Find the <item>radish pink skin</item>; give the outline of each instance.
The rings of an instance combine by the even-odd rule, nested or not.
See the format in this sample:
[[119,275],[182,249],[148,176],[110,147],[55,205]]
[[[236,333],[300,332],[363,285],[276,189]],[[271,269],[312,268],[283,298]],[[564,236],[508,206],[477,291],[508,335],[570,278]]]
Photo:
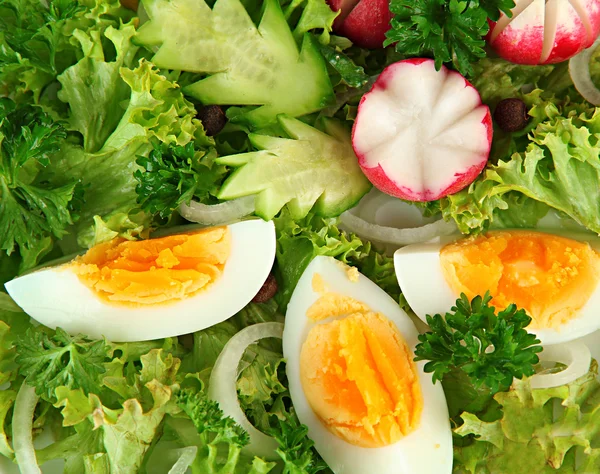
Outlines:
[[[540,64],[540,59],[542,55],[544,31],[543,25],[530,26],[528,30],[523,32],[508,25],[490,46],[503,58],[517,64],[535,65]],[[493,30],[495,23],[491,23],[490,34]]]
[[386,33],[390,28],[390,23],[392,16],[389,7],[389,0],[361,0],[346,18],[339,31],[343,35],[349,39],[356,45],[364,48],[373,49],[382,48],[386,37]]
[[350,39],[356,45],[364,48],[373,49],[382,48],[386,38],[385,34],[390,28],[390,23],[392,16],[389,7],[389,0],[326,0],[333,12],[342,10],[334,22],[333,27],[335,32]]
[[333,30],[337,32],[341,28],[343,23],[346,18],[359,2],[361,0],[326,0],[331,9],[335,12],[341,11],[340,13],[336,18],[333,24]]
[[567,31],[564,27],[558,27],[552,51],[546,61],[541,61],[544,38],[544,29],[542,25],[529,25],[527,31],[520,31],[509,24],[497,37],[494,42],[489,41],[492,32],[495,26],[495,22],[490,22],[490,32],[486,38],[492,47],[502,58],[517,64],[533,65],[558,63],[569,59],[591,46],[600,33],[600,2],[596,0],[583,0],[584,9],[587,13],[591,29],[590,35],[580,17],[576,19],[578,27],[575,33]]
[[[439,199],[445,196],[459,192],[473,182],[486,166],[491,148],[493,135],[493,125],[491,113],[486,105],[487,112],[482,121],[486,129],[487,135],[488,149],[483,153],[480,162],[461,173],[455,174],[455,181],[445,189],[435,193],[428,190],[423,193],[417,193],[404,186],[400,186],[387,176],[381,165],[370,168],[366,166],[366,160],[364,154],[354,146],[355,142],[354,138],[359,121],[361,108],[371,92],[378,90],[386,90],[388,84],[395,72],[395,67],[400,64],[409,64],[418,65],[432,60],[427,58],[415,58],[398,62],[389,66],[382,72],[370,91],[362,97],[358,107],[358,114],[352,130],[352,140],[354,151],[358,158],[359,165],[365,175],[376,188],[387,194],[398,198],[416,202],[427,202]],[[465,83],[465,87],[475,87],[456,71],[448,71],[452,74],[456,74],[462,77]]]

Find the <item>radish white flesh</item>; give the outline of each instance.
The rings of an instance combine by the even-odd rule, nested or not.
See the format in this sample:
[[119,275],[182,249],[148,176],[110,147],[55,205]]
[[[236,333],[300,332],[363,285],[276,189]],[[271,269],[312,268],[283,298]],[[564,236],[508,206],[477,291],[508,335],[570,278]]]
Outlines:
[[489,108],[481,103],[479,93],[463,76],[444,67],[437,72],[432,59],[412,59],[395,63],[386,68],[375,83],[371,91],[362,97],[353,131],[353,145],[363,172],[378,189],[393,196],[414,201],[431,201],[461,190],[473,181],[486,165],[492,141],[492,122]]
[[522,64],[550,64],[564,61],[574,56],[592,44],[600,32],[600,2],[596,0],[517,0],[510,17],[505,14],[491,27],[488,42],[501,57],[512,62]]

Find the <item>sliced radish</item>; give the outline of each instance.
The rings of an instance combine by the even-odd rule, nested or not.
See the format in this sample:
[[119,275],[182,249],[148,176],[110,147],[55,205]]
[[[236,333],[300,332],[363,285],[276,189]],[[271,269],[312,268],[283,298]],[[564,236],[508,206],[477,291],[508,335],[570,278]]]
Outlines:
[[334,23],[333,27],[335,32],[350,39],[356,45],[362,47],[372,49],[382,48],[386,33],[390,28],[390,23],[392,16],[389,7],[389,0],[326,0],[333,11],[341,11]]
[[434,61],[429,59],[411,59],[392,64],[383,71],[369,93],[365,94],[360,103],[352,135],[353,146],[363,172],[378,189],[389,195],[412,201],[431,201],[459,191],[471,183],[486,165],[490,150],[493,131],[491,115],[488,107],[482,104],[478,91],[461,75],[444,67],[436,71]]
[[492,23],[488,41],[494,50],[505,59],[518,64],[548,64],[561,62],[571,58],[586,48],[592,45],[600,32],[600,2],[596,0],[516,0],[511,17],[503,14],[497,23]]

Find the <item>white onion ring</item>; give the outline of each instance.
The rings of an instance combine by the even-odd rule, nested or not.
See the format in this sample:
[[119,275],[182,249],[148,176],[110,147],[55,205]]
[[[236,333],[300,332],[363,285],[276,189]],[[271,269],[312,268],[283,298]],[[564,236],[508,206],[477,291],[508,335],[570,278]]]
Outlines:
[[577,90],[584,99],[596,106],[600,106],[600,91],[593,82],[590,73],[590,61],[593,54],[600,44],[600,35],[591,47],[586,49],[569,60],[569,72],[572,80]]
[[197,446],[190,446],[178,450],[180,456],[176,462],[169,471],[168,474],[186,474],[188,469],[195,459],[197,454],[198,449]]
[[255,196],[248,196],[213,205],[206,205],[192,200],[189,205],[184,203],[180,205],[179,212],[186,220],[208,225],[217,225],[230,223],[252,214],[255,210]]
[[538,389],[552,388],[568,384],[574,381],[588,373],[591,362],[591,354],[587,345],[580,341],[571,341],[567,343],[545,346],[543,351],[539,355],[540,361],[557,362],[567,365],[565,369],[559,372],[553,373],[541,373],[533,375],[530,379],[531,388]]
[[23,382],[20,388],[15,401],[12,423],[13,447],[17,464],[21,474],[42,474],[37,462],[35,450],[33,444],[33,422],[34,412],[38,402],[39,398],[36,394],[34,388]]
[[224,414],[234,419],[249,434],[250,442],[246,449],[256,455],[268,459],[277,459],[275,451],[278,447],[276,440],[256,429],[248,419],[240,406],[236,385],[238,376],[238,369],[240,361],[247,347],[264,338],[282,338],[284,327],[282,323],[269,322],[256,324],[245,328],[233,336],[223,348],[213,368],[210,379],[208,395],[210,399],[217,401]]
[[450,235],[458,231],[456,225],[453,221],[447,222],[442,219],[419,227],[409,228],[398,228],[382,226],[370,223],[350,211],[346,211],[340,217],[341,223],[350,231],[365,239],[397,246],[401,246],[424,242],[437,237]]

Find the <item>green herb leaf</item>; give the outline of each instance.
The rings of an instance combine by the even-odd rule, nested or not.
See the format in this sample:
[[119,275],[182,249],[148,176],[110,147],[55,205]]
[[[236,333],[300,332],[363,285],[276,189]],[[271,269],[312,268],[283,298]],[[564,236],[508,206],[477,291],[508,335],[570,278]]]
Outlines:
[[438,69],[444,64],[451,63],[462,75],[469,76],[473,74],[472,63],[485,56],[485,36],[489,30],[488,18],[494,20],[498,19],[501,11],[509,13],[515,2],[511,0],[391,0],[390,9],[394,15],[391,24],[391,29],[387,34],[386,45],[394,44],[398,52],[409,57],[434,57]]
[[55,390],[59,387],[64,386],[71,389],[80,388],[86,393],[99,393],[101,388],[100,377],[106,370],[104,364],[108,356],[108,347],[104,340],[86,341],[83,336],[71,336],[58,327],[53,335],[32,328],[16,341],[17,356],[16,361],[20,366],[19,371],[26,379],[29,384],[35,387],[37,394],[49,401],[55,401]]
[[277,452],[284,462],[283,474],[313,474],[328,469],[327,465],[319,456],[315,456],[315,453],[312,448],[314,443],[308,436],[308,427],[299,423],[294,415],[285,420],[279,422],[279,430],[273,430],[272,434],[279,444]]
[[496,314],[495,307],[488,305],[492,298],[488,293],[484,297],[476,296],[471,302],[463,293],[451,312],[444,315],[427,316],[427,322],[432,330],[419,336],[419,342],[415,351],[415,361],[426,360],[425,371],[433,374],[433,381],[440,381],[454,369],[459,369],[466,373],[475,388],[487,387],[492,394],[509,389],[513,379],[535,374],[534,365],[540,362],[537,355],[542,349],[536,337],[525,330],[532,319],[522,310],[518,310],[514,304]]
[[18,247],[28,263],[28,267],[33,266],[51,247],[50,237],[61,238],[67,233],[66,228],[78,218],[76,209],[80,203],[81,192],[76,180],[61,186],[52,186],[45,182],[36,179],[40,170],[49,165],[51,155],[59,151],[66,135],[65,130],[38,107],[26,106],[17,109],[15,103],[8,99],[0,99],[0,250],[5,250],[9,256]]
[[214,164],[214,151],[207,152],[195,149],[194,143],[190,142],[185,146],[155,145],[148,157],[140,156],[136,161],[145,171],[137,170],[135,176],[139,183],[136,188],[138,200],[143,210],[152,214],[158,214],[161,218],[168,219],[181,203],[189,203],[194,196],[200,201],[204,201],[210,196],[215,195],[226,171],[225,167]]

